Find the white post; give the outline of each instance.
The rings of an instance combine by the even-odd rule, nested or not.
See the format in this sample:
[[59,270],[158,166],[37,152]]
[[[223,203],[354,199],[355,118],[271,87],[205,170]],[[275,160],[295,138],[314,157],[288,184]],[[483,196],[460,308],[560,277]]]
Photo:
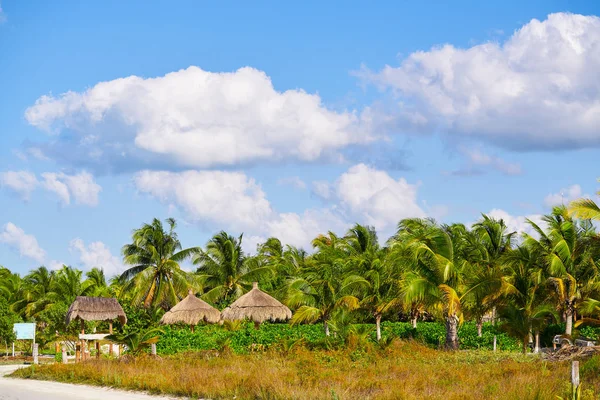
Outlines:
[[12,356],[14,359],[15,355],[15,344],[13,341],[12,346]]
[[151,354],[155,356],[157,355],[156,343],[152,343],[151,346]]
[[33,343],[33,363],[37,365],[38,363],[39,365],[38,352],[38,346],[40,346],[36,343]]
[[63,343],[62,348],[62,362],[63,364],[67,364],[68,363],[67,356],[66,344]]
[[496,352],[497,346],[497,339],[496,335],[494,335],[493,342],[493,351]]
[[571,375],[573,394],[573,399],[578,398],[578,396],[577,395],[580,383],[579,376],[579,361],[572,361]]

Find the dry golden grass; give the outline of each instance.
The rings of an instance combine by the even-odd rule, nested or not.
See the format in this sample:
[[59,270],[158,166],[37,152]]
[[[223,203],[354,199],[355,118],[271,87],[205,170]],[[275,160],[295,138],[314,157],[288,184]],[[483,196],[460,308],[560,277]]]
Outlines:
[[[512,353],[461,351],[453,353],[434,350],[413,342],[397,342],[385,351],[310,351],[302,349],[285,356],[275,350],[247,355],[218,355],[214,353],[192,353],[159,359],[144,357],[127,361],[100,360],[74,365],[57,364],[18,371],[17,375],[21,377],[101,385],[197,398],[224,399],[296,399],[478,399],[555,399],[559,396],[568,397],[570,363],[546,363],[536,357]],[[584,398],[596,398],[595,393],[600,393],[600,381],[590,381],[585,375],[583,381]]]

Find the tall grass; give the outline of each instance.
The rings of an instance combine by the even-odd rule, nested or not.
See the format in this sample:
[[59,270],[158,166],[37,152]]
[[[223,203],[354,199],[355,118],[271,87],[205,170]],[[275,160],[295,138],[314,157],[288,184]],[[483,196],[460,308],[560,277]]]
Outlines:
[[[187,353],[159,358],[146,356],[133,359],[89,361],[81,364],[38,366],[17,371],[14,375],[18,377],[100,385],[196,398],[235,399],[405,399],[425,398],[436,399],[556,399],[558,395],[566,398],[569,394],[569,363],[547,363],[534,356],[500,352],[478,351],[441,352],[411,341],[397,342],[382,350],[373,347],[328,351],[309,351],[302,347],[296,347],[283,352],[273,350],[242,355],[232,353],[211,351]],[[590,374],[583,374],[584,397],[594,398],[600,387],[597,371],[600,363],[589,365]]]

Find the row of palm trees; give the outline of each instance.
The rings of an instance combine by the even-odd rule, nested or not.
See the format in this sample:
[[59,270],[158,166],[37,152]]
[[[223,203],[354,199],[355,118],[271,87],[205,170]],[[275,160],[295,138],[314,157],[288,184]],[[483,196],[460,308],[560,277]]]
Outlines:
[[[270,238],[258,246],[256,254],[248,256],[242,249],[243,236],[236,237],[220,231],[203,247],[183,248],[177,236],[175,220],[167,219],[164,225],[158,218],[132,232],[132,242],[123,247],[123,261],[131,267],[108,283],[100,267],[93,269],[83,276],[81,271],[65,266],[59,272],[40,267],[22,278],[0,267],[0,293],[22,319],[44,320],[61,313],[77,295],[116,296],[123,302],[151,309],[168,309],[185,296],[190,287],[210,303],[222,309],[251,288],[253,280],[295,311],[291,323],[322,323],[326,336],[337,318],[351,316],[360,321],[375,323],[378,341],[381,337],[381,320],[401,315],[416,325],[420,318],[436,318],[444,321],[446,328],[446,348],[458,349],[458,326],[464,319],[476,321],[480,336],[484,319],[499,320],[507,331],[527,344],[531,336],[539,337],[540,331],[551,321],[565,322],[565,334],[572,334],[574,324],[590,321],[600,309],[600,288],[598,265],[600,258],[600,238],[591,220],[600,218],[600,208],[589,199],[572,202],[570,207],[556,207],[537,224],[528,220],[533,234],[518,234],[509,230],[504,222],[485,215],[470,227],[461,224],[441,225],[430,219],[406,219],[399,222],[396,233],[382,244],[373,228],[357,224],[341,237],[330,231],[314,239],[312,253],[282,243],[276,238]],[[188,273],[181,267],[189,260],[196,270]]]

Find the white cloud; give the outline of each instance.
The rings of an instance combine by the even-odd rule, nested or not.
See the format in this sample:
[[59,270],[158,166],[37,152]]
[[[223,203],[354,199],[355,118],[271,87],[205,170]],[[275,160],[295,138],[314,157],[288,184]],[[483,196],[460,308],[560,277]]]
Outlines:
[[56,260],[52,260],[46,264],[52,270],[60,270],[66,263]]
[[521,166],[516,163],[511,163],[507,162],[499,157],[489,155],[479,149],[463,149],[463,153],[467,156],[469,160],[472,165],[481,166],[488,166],[493,168],[507,175],[517,175],[521,174]]
[[4,225],[2,232],[0,230],[0,242],[5,244],[18,251],[20,255],[29,258],[43,264],[46,253],[39,245],[34,235],[24,233],[24,230],[10,222]]
[[535,237],[538,235],[527,221],[527,218],[536,224],[541,227],[539,228],[545,229],[545,224],[542,220],[543,215],[537,214],[533,214],[526,216],[514,216],[501,209],[492,209],[487,215],[496,219],[502,219],[506,225],[509,232],[516,232],[519,234],[526,233]]
[[294,187],[294,188],[303,190],[306,189],[307,185],[306,184],[300,177],[296,176],[291,176],[293,177],[288,177],[282,178],[277,181],[277,184],[283,186],[288,185]]
[[58,195],[63,204],[68,205],[71,203],[71,197],[75,198],[75,203],[90,206],[96,206],[98,203],[98,198],[99,194],[102,189],[94,180],[93,176],[85,171],[75,175],[69,175],[62,173],[52,173],[48,172],[41,175],[44,179],[43,186],[46,190],[53,192]]
[[417,186],[409,184],[403,179],[395,180],[385,172],[370,168],[361,163],[351,168],[333,183],[320,182],[332,193],[328,200],[333,204],[323,208],[308,209],[301,213],[279,213],[273,208],[261,187],[251,178],[240,172],[208,171],[187,171],[178,173],[162,171],[142,171],[135,176],[134,183],[140,192],[149,194],[170,207],[175,205],[191,220],[215,230],[222,229],[244,232],[250,240],[248,249],[252,250],[261,238],[276,236],[285,243],[310,248],[310,242],[319,234],[330,230],[343,234],[355,221],[372,225],[386,233],[395,227],[399,219],[426,215],[416,203]]
[[[129,163],[145,165],[160,164],[163,168],[180,167],[204,168],[262,161],[275,161],[290,160],[311,161],[337,155],[338,150],[350,144],[366,143],[373,139],[368,131],[369,120],[348,112],[338,113],[324,107],[318,95],[309,94],[301,90],[276,91],[270,79],[264,72],[248,67],[229,73],[216,73],[205,71],[195,66],[159,77],[146,79],[134,76],[99,83],[83,93],[67,92],[58,97],[42,96],[26,112],[25,116],[29,123],[54,135],[53,144],[46,144],[43,153],[57,158],[59,154],[74,163],[99,166],[110,162],[115,169]],[[61,136],[62,129],[68,129],[71,139]],[[79,140],[72,141],[72,135],[78,135]],[[66,147],[77,152],[65,152]]]
[[112,255],[109,248],[102,242],[98,241],[89,243],[87,246],[81,238],[72,239],[69,245],[69,250],[77,254],[82,265],[85,270],[89,270],[95,267],[103,269],[106,275],[110,276],[122,273],[124,269],[123,264],[119,258]]
[[582,190],[580,185],[575,184],[569,187],[561,189],[558,193],[553,193],[546,196],[544,200],[544,204],[548,207],[552,207],[562,205],[568,205],[572,201],[578,199],[582,197],[590,197],[588,196],[582,196]]
[[324,200],[328,200],[331,196],[332,195],[330,186],[329,182],[325,181],[313,181],[312,184],[312,192],[318,197]]
[[150,194],[166,204],[174,203],[184,211],[192,220],[240,230],[255,229],[266,221],[272,218],[271,206],[260,186],[251,178],[240,172],[206,171],[187,171],[179,173],[160,171],[143,171],[135,175],[134,182],[139,191]]
[[482,137],[507,148],[538,149],[596,146],[600,145],[598,130],[600,123],[600,18],[566,13],[550,14],[545,21],[532,20],[517,31],[503,44],[490,42],[464,49],[446,45],[412,53],[397,67],[387,66],[377,74],[367,70],[358,73],[365,79],[392,91],[399,99],[400,109],[397,115],[399,123],[426,130],[440,128],[454,134]]
[[349,211],[352,216],[362,222],[374,226],[377,230],[386,231],[395,226],[400,219],[411,217],[423,217],[426,213],[417,205],[417,185],[411,185],[403,178],[396,180],[388,175],[387,172],[375,169],[361,163],[352,167],[339,178],[333,185],[333,190],[337,199],[342,207]]
[[31,193],[34,191],[38,184],[35,174],[25,171],[8,171],[0,173],[0,186],[11,190],[21,196],[25,200],[29,200]]

